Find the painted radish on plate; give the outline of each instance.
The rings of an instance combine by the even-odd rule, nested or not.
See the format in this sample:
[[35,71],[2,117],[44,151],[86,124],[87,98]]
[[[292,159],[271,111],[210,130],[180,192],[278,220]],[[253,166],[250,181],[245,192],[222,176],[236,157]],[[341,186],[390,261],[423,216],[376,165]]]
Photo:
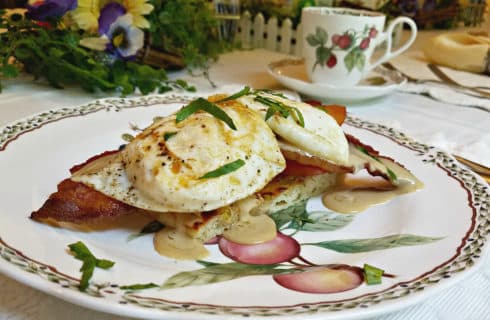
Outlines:
[[288,261],[298,256],[300,251],[300,245],[295,239],[278,232],[276,237],[272,240],[263,243],[250,245],[239,244],[231,241],[223,237],[219,240],[219,247],[222,253],[231,259],[240,263],[261,265],[274,264]]

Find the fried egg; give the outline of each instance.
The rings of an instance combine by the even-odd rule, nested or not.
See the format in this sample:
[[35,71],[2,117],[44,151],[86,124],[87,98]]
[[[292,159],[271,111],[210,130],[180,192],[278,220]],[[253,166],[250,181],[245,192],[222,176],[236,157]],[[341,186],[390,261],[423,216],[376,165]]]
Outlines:
[[[260,190],[285,168],[285,162],[273,132],[264,121],[262,115],[238,102],[226,103],[222,108],[233,120],[237,130],[230,129],[226,123],[208,113],[202,112],[194,113],[182,122],[177,123],[175,114],[156,121],[133,139],[122,152],[93,161],[72,176],[72,180],[86,184],[107,195],[130,205],[147,210],[162,212],[194,212],[214,210],[244,198]],[[214,178],[201,178],[205,175],[237,160],[242,160],[245,165],[235,170]]]
[[[283,98],[279,96],[263,92],[259,93],[259,95],[274,100],[292,108],[297,108],[301,113],[304,119],[304,127],[299,124],[291,115],[287,118],[282,117],[278,112],[268,119],[267,123],[271,128],[283,141],[282,143],[292,149],[297,148],[309,154],[332,162],[339,165],[348,165],[349,149],[347,140],[342,130],[333,117],[332,117],[325,112],[308,104]],[[241,97],[238,100],[252,109],[260,113],[265,117],[268,107],[255,99],[256,94]]]

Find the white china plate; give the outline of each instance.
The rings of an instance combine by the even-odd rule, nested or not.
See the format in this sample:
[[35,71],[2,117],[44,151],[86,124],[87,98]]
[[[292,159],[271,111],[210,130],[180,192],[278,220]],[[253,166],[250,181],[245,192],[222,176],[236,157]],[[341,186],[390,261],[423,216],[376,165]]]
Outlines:
[[348,102],[359,101],[377,98],[384,96],[392,92],[406,83],[406,78],[397,71],[387,69],[382,67],[378,67],[369,74],[358,85],[352,86],[338,86],[327,84],[317,84],[310,81],[307,76],[303,59],[283,59],[278,61],[273,62],[268,65],[268,72],[278,81],[287,88],[298,91],[302,94],[310,97],[327,101],[344,101]]
[[[117,148],[122,143],[121,134],[131,132],[130,125],[147,126],[155,116],[166,115],[191,100],[188,96],[172,94],[134,99],[107,99],[78,107],[53,110],[18,121],[0,129],[0,241],[0,271],[16,280],[67,301],[97,310],[131,317],[177,319],[243,319],[245,315],[252,318],[287,319],[343,319],[373,316],[411,305],[456,282],[477,268],[487,243],[490,201],[487,185],[445,153],[414,141],[390,128],[349,117],[343,129],[403,164],[425,183],[425,188],[415,193],[401,196],[384,205],[373,207],[355,216],[345,227],[331,231],[314,232],[300,231],[293,237],[303,244],[328,240],[373,239],[396,234],[407,234],[441,239],[423,244],[357,253],[343,253],[314,246],[302,245],[300,255],[317,264],[341,263],[361,267],[366,263],[382,268],[397,277],[383,279],[382,284],[369,286],[364,284],[353,290],[331,294],[312,294],[289,290],[276,284],[270,275],[258,275],[209,284],[169,289],[150,289],[134,292],[122,290],[119,286],[140,283],[163,283],[176,273],[203,268],[196,262],[178,262],[159,256],[153,249],[151,236],[145,236],[128,242],[126,237],[142,226],[112,230],[85,232],[56,228],[30,220],[30,213],[40,207],[61,180],[67,177],[69,168],[100,152]],[[89,288],[85,293],[78,290],[81,263],[67,252],[67,244],[82,240],[97,257],[116,261],[110,270],[96,269]],[[210,246],[211,254],[205,261],[220,263],[231,263],[215,246]],[[325,210],[318,199],[309,199],[307,211]]]

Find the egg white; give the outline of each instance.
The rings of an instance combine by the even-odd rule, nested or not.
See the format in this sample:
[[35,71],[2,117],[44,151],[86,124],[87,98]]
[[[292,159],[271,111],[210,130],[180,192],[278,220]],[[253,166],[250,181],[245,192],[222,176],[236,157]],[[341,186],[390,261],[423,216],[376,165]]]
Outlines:
[[[349,149],[347,140],[343,131],[334,118],[329,115],[325,112],[306,103],[291,100],[267,93],[261,91],[260,95],[280,102],[290,107],[297,108],[301,113],[304,119],[304,128],[290,115],[287,119],[283,117],[279,114],[275,114],[267,120],[267,123],[276,134],[283,140],[292,147],[296,147],[310,154],[340,165],[347,165],[349,157]],[[255,95],[248,95],[240,98],[238,100],[252,109],[259,112],[264,118],[269,107],[255,100]]]
[[[260,190],[275,176],[285,169],[285,162],[274,134],[264,121],[260,114],[238,103],[231,103],[221,108],[234,120],[237,130],[230,129],[224,122],[205,112],[195,113],[181,123],[176,123],[175,114],[159,120],[143,131],[118,154],[102,158],[93,162],[72,176],[72,180],[84,183],[107,195],[130,205],[147,210],[163,212],[193,212],[213,210],[244,198]],[[235,171],[211,179],[200,179],[203,175],[241,158],[246,164]],[[168,138],[168,132],[176,134]]]

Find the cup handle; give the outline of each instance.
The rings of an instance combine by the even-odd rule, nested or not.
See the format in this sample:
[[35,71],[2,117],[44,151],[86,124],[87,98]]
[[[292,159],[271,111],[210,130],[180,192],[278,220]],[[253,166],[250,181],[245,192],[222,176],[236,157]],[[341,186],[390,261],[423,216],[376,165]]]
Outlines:
[[[386,40],[386,50],[383,56],[369,66],[367,71],[369,71],[383,63],[400,54],[409,48],[416,38],[417,32],[417,27],[414,21],[407,17],[398,17],[390,23],[385,33],[382,34],[380,38],[378,44]],[[399,48],[395,51],[392,51],[392,35],[394,31],[396,26],[404,23],[408,24],[411,30],[410,38]]]

